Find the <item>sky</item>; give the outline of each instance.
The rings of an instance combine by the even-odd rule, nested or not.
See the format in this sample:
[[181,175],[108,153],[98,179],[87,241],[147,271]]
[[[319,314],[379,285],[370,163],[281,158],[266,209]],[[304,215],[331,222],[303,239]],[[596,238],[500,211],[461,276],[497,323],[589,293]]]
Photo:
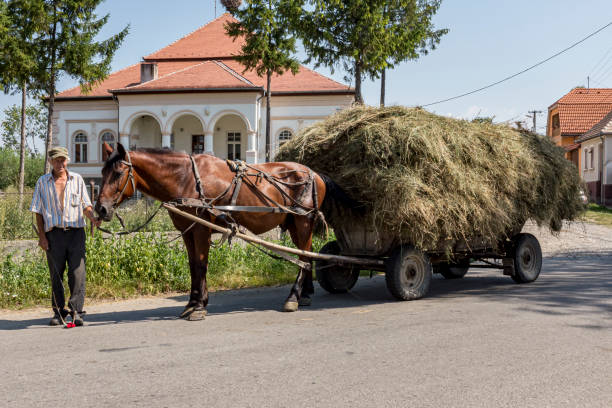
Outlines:
[[[521,71],[551,56],[599,29],[612,21],[612,2],[608,0],[525,0],[503,1],[481,0],[444,0],[434,20],[435,28],[446,28],[450,30],[435,50],[417,60],[405,62],[387,73],[386,105],[424,105],[478,89]],[[559,56],[525,73],[491,88],[456,100],[429,106],[427,109],[438,114],[468,119],[480,116],[494,117],[495,122],[532,120],[526,117],[529,111],[543,111],[537,117],[538,132],[545,133],[547,108],[575,86],[586,86],[590,76],[590,87],[612,87],[612,25],[598,34]],[[106,0],[97,9],[99,15],[110,13],[109,21],[100,34],[99,39],[104,39],[130,24],[130,32],[112,61],[112,72],[141,61],[142,57],[160,49],[195,30],[215,18],[215,0]],[[365,79],[363,86],[365,104],[379,105],[380,81]],[[339,66],[332,74],[329,68],[319,67],[317,71],[343,83],[345,74]],[[0,112],[10,105],[20,103],[19,96],[0,95]],[[57,86],[60,91],[78,85],[76,80],[64,76]],[[216,17],[225,11],[216,0]],[[298,57],[306,59],[302,52]]]

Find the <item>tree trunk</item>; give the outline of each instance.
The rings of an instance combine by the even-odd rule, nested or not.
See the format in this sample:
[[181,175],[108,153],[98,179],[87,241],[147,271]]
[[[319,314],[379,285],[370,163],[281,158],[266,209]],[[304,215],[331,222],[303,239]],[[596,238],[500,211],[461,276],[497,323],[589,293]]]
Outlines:
[[384,67],[381,74],[381,84],[380,103],[380,107],[384,107],[385,105],[385,98],[386,78],[386,70]]
[[21,127],[20,131],[21,135],[20,148],[20,163],[18,180],[19,202],[19,210],[21,210],[23,206],[24,181],[25,177],[25,159],[26,137],[26,87],[25,82],[22,86],[22,95],[21,118]]
[[271,107],[271,77],[272,73],[269,69],[267,72],[267,77],[266,100],[266,123],[265,146],[265,162],[271,162],[270,153],[270,135],[271,125],[270,121]]
[[49,88],[49,94],[47,126],[47,135],[45,147],[45,174],[49,172],[52,169],[48,160],[48,153],[52,145],[53,139],[53,116],[54,112],[55,92],[55,82],[52,78],[52,82]]
[[[48,87],[49,92],[48,113],[47,134],[45,146],[45,169],[44,174],[48,173],[51,169],[51,167],[48,158],[48,153],[52,145],[53,139],[53,118],[55,97],[56,79],[55,65],[57,56],[55,47],[53,47],[51,51],[52,53],[51,57],[49,86]],[[54,24],[51,33],[51,44],[55,45],[56,41],[57,27],[57,15],[56,2],[53,3],[54,8],[54,12],[53,16],[54,20]]]
[[355,63],[355,103],[358,104],[363,104],[363,98],[361,92],[362,75],[361,70],[361,65],[360,61],[356,60]]

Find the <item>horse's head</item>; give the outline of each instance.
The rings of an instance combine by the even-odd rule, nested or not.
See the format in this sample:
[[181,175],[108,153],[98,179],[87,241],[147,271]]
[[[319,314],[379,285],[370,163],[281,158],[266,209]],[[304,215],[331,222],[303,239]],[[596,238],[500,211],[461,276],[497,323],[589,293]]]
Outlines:
[[111,220],[115,209],[127,198],[131,197],[135,192],[136,188],[130,155],[120,143],[117,144],[117,150],[113,150],[107,143],[103,143],[103,153],[106,158],[102,171],[102,183],[95,207],[95,211],[102,220],[107,221]]

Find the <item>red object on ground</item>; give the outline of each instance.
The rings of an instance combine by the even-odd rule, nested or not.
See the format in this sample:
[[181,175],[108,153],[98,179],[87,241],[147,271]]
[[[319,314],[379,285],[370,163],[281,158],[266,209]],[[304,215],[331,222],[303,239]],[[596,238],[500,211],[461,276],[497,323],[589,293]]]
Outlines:
[[67,323],[66,326],[66,328],[71,328],[75,327],[75,323],[69,322],[71,323]]

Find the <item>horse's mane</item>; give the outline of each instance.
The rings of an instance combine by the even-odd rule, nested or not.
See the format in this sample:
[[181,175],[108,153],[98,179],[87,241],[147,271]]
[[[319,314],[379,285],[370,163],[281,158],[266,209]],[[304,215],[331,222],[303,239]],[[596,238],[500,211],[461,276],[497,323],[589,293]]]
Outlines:
[[[183,153],[177,152],[167,148],[137,148],[131,151],[134,152],[140,152],[150,154],[171,155],[169,154],[179,155],[183,155]],[[111,153],[108,159],[104,162],[103,170],[108,168],[112,166],[121,159],[117,150],[116,150]]]

